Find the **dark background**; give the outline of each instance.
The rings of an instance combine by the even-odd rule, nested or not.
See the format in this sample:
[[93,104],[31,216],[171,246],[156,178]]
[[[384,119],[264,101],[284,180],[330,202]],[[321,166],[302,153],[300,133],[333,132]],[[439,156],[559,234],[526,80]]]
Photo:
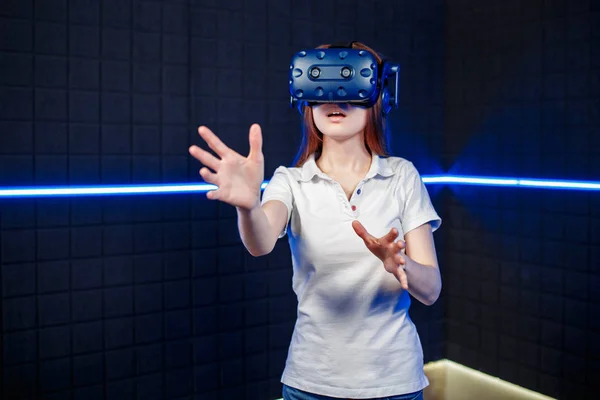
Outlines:
[[[563,399],[594,398],[592,388],[600,376],[600,196],[593,192],[464,187],[453,187],[445,205],[445,310],[446,322],[444,355],[448,358],[551,396]],[[511,0],[507,1],[447,1],[445,9],[445,107],[444,160],[450,173],[583,180],[599,180],[600,170],[600,1],[573,1]]]
[[[292,55],[301,48],[341,40],[360,40],[401,63],[401,107],[390,117],[392,153],[412,160],[423,175],[445,173],[598,180],[600,109],[600,4],[596,1],[417,1],[182,0],[3,0],[0,4],[0,186],[199,182],[198,163],[187,154],[189,144],[200,143],[195,128],[207,124],[234,149],[247,153],[249,124],[259,122],[263,129],[267,180],[278,165],[291,165],[300,139],[299,116],[288,108],[287,69]],[[239,243],[234,209],[195,195],[0,200],[1,325],[0,384],[5,399],[167,398],[172,399],[279,399],[281,374],[295,317],[296,300],[291,289],[291,264],[287,240],[280,240],[273,254],[255,259]],[[444,280],[442,298],[431,308],[413,302],[411,313],[422,337],[426,361],[448,358],[557,398],[584,398],[598,372],[599,340],[600,201],[597,194],[568,191],[451,186],[428,186],[444,224],[435,237]]]

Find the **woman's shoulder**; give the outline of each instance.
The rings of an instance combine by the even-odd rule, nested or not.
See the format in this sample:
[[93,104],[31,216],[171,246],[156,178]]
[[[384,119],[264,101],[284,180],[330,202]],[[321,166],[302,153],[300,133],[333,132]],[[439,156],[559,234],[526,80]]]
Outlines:
[[311,180],[314,176],[319,174],[319,170],[316,164],[314,153],[306,160],[301,164],[295,163],[294,166],[287,166],[281,165],[276,168],[273,177],[277,176],[286,177],[292,181],[300,182],[302,181],[306,182]]
[[381,158],[388,168],[398,175],[402,175],[406,176],[417,172],[416,168],[412,161],[406,158],[398,156],[383,156],[379,158]]
[[284,179],[289,182],[300,181],[303,175],[302,168],[295,167],[291,167],[280,165],[274,171],[271,179]]
[[285,166],[284,165],[280,165],[274,170],[273,175],[277,174],[281,174],[293,176],[296,175],[301,174],[302,168]]

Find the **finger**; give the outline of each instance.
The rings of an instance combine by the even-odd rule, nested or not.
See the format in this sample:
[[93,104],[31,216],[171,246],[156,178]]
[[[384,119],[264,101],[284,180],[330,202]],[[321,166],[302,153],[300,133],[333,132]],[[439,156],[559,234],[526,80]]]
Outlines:
[[399,241],[395,242],[395,246],[397,250],[395,251],[400,251],[404,249],[405,249],[405,242],[401,240],[397,240]]
[[261,127],[257,124],[253,124],[250,129],[249,137],[250,147],[249,158],[255,158],[262,153],[262,147],[263,141]]
[[402,268],[398,268],[397,273],[398,278],[403,289],[408,290],[408,281],[407,276],[405,272]]
[[227,154],[230,150],[210,129],[204,126],[200,126],[198,129],[200,136],[204,139],[211,149],[215,151],[218,155],[222,157]]
[[385,236],[380,239],[385,243],[393,243],[396,238],[398,237],[399,233],[397,229],[396,228],[392,228]]
[[352,222],[352,226],[358,236],[362,238],[363,240],[368,242],[373,241],[374,237],[370,235],[364,227],[357,219]]
[[400,254],[396,254],[393,258],[397,265],[400,265],[401,268],[404,269],[406,264],[406,259]]
[[396,265],[395,274],[398,279],[400,282],[403,289],[408,290],[408,279],[405,270],[406,261],[405,257],[402,256],[398,254],[393,257],[393,259]]
[[204,167],[200,170],[200,175],[201,175],[205,182],[217,185],[218,178],[216,173],[211,172],[208,168]]
[[207,192],[207,198],[211,200],[219,200],[220,198],[220,190],[216,189],[218,190],[214,190]]
[[191,146],[189,150],[190,154],[197,159],[203,164],[216,172],[218,172],[220,165],[220,160],[210,153],[203,149],[197,146]]

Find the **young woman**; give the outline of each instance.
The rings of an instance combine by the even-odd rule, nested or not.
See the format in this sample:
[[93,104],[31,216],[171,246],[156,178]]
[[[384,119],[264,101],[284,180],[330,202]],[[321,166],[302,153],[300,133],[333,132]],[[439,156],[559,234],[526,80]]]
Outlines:
[[[355,399],[420,399],[428,381],[423,372],[423,353],[418,333],[408,314],[411,300],[409,294],[428,306],[437,300],[442,287],[432,232],[442,224],[419,174],[411,162],[399,157],[386,157],[385,123],[379,101],[370,108],[332,103],[304,107],[304,140],[294,168],[278,167],[261,197],[261,186],[264,176],[261,128],[255,124],[251,126],[249,135],[250,153],[244,157],[230,149],[207,127],[199,127],[199,134],[219,158],[196,146],[190,147],[190,153],[204,165],[200,172],[204,180],[219,187],[206,195],[209,199],[223,201],[237,208],[239,233],[245,246],[253,256],[269,255],[278,239],[288,234],[293,266],[293,288],[298,298],[297,319],[282,380],[284,399],[291,400],[348,398]],[[369,51],[381,62],[379,56],[367,46],[355,41],[352,47]]]

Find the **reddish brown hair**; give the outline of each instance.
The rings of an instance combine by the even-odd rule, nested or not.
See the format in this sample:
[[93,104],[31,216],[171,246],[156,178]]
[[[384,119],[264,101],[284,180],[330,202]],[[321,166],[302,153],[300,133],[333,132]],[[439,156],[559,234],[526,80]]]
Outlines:
[[[364,131],[365,145],[369,152],[382,156],[388,156],[387,147],[386,122],[382,113],[381,98],[379,98],[375,104],[368,109],[367,120]],[[320,153],[322,150],[323,138],[323,134],[319,131],[314,122],[312,108],[305,105],[303,109],[302,131],[303,135],[302,142],[296,158],[295,167],[301,167],[312,153]],[[368,51],[374,55],[380,65],[383,60],[378,53],[366,45],[359,42],[352,42],[352,48],[364,50]],[[330,48],[330,43],[316,47],[319,48]]]

